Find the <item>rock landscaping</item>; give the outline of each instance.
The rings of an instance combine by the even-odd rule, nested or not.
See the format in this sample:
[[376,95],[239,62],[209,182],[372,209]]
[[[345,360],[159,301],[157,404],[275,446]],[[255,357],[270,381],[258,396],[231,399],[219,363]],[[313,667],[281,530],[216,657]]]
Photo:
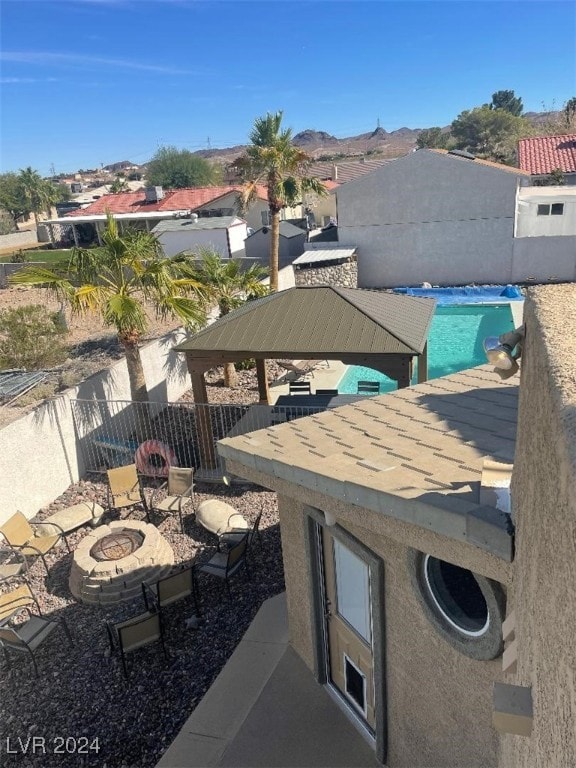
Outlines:
[[[11,653],[11,670],[1,657],[2,695],[0,699],[0,762],[4,768],[91,766],[114,768],[146,768],[154,766],[227,661],[264,600],[284,590],[280,539],[275,494],[251,485],[216,486],[197,485],[195,504],[214,497],[225,500],[252,522],[262,507],[261,544],[255,543],[249,554],[250,579],[241,571],[231,579],[232,601],[228,598],[219,579],[202,574],[198,578],[202,615],[197,629],[192,629],[193,604],[185,600],[166,609],[165,639],[170,658],[166,661],[158,644],[149,645],[129,655],[130,680],[124,679],[118,655],[111,654],[104,621],[120,621],[145,610],[139,594],[130,601],[105,605],[78,603],[68,587],[73,557],[62,545],[48,555],[49,579],[39,560],[31,564],[28,579],[46,617],[65,619],[75,644],[71,649],[62,630],[57,628],[36,653],[40,675],[36,680],[32,664],[23,654]],[[203,563],[216,551],[216,538],[196,523],[193,514],[185,515],[185,534],[181,533],[177,516],[151,518],[173,551],[176,564]],[[93,501],[106,505],[106,487],[101,477],[93,476],[70,487],[63,495],[39,514],[41,518],[80,501]],[[88,525],[67,535],[73,553],[85,538],[97,532]],[[46,753],[33,752],[29,736],[44,739]],[[61,739],[68,739],[69,751],[54,752]]]

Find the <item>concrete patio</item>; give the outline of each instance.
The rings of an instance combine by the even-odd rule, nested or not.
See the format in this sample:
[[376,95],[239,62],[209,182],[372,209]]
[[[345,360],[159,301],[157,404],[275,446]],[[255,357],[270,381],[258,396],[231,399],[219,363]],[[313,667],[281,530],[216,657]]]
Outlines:
[[234,768],[347,768],[380,766],[371,745],[356,728],[323,687],[318,684],[309,670],[289,645],[285,592],[263,603],[251,625],[226,665],[158,764],[158,768],[203,768],[214,766]]

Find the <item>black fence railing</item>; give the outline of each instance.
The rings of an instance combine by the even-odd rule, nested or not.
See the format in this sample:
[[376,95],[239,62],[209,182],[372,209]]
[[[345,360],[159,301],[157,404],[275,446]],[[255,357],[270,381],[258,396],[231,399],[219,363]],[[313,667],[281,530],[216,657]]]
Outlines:
[[92,400],[74,400],[71,404],[78,444],[85,470],[91,472],[104,472],[109,468],[135,462],[144,475],[163,476],[169,464],[195,468],[198,479],[220,479],[224,469],[216,448],[216,442],[224,437],[240,435],[319,412],[323,407],[303,407],[296,404],[285,407],[250,404],[217,405],[186,403],[135,403],[130,401]]

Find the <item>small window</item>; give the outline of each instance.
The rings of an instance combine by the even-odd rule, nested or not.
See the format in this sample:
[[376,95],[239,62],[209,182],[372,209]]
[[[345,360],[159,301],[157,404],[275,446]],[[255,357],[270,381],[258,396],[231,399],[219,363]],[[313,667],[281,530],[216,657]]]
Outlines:
[[537,209],[537,216],[559,215],[563,215],[564,209],[564,203],[553,203],[551,204],[538,204]]

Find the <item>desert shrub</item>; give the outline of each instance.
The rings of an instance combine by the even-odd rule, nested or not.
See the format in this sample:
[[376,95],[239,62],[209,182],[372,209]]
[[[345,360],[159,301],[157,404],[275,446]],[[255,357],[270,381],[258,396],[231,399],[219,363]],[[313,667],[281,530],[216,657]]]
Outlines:
[[24,407],[35,404],[41,401],[54,396],[58,389],[57,383],[53,381],[47,381],[36,386],[22,395],[21,394],[13,405],[17,407]]
[[256,361],[252,357],[238,362],[234,364],[237,370],[249,370],[254,369],[256,365]]
[[28,257],[26,253],[21,248],[17,251],[13,252],[10,258],[10,262],[14,264],[19,263],[26,263]]
[[63,341],[64,333],[55,316],[58,313],[52,313],[40,305],[27,305],[0,311],[0,369],[13,368],[22,368],[26,370],[37,370],[59,364],[67,358],[67,351]]

